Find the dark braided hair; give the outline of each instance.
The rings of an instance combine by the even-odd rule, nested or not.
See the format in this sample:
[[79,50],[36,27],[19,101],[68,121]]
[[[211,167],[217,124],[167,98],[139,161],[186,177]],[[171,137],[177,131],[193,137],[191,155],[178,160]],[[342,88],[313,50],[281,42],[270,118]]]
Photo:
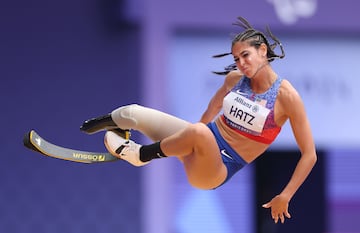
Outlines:
[[[273,35],[268,26],[266,28],[267,32],[271,38],[275,42],[272,44],[270,44],[265,34],[253,28],[246,19],[242,17],[238,17],[236,22],[232,24],[234,25],[242,27],[246,30],[238,34],[233,38],[231,47],[233,47],[236,42],[240,42],[247,41],[249,42],[250,46],[254,46],[257,50],[263,42],[267,47],[267,58],[270,63],[277,58],[281,59],[285,57],[285,53],[282,45],[278,38]],[[232,65],[226,66],[222,72],[212,72],[220,75],[227,75],[230,71],[238,69],[234,62]],[[215,58],[223,57],[232,54],[231,53],[225,53],[212,56]],[[281,55],[276,54],[274,51],[278,44],[281,50]]]

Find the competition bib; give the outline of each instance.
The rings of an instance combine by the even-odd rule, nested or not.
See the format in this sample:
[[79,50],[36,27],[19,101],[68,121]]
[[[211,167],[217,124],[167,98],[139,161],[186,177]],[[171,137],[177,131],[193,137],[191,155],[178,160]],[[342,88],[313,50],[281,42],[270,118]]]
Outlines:
[[255,132],[259,134],[262,132],[266,119],[270,112],[270,110],[256,102],[253,101],[235,92],[231,92],[224,98],[223,105],[223,111],[228,123],[233,127],[245,131],[251,132]]

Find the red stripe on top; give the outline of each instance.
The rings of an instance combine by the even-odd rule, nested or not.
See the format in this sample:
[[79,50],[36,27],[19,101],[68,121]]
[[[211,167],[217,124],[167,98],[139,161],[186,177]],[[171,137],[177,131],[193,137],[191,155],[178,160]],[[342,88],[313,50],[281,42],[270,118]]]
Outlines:
[[223,114],[221,117],[221,118],[224,123],[233,130],[242,135],[252,140],[262,143],[267,144],[271,144],[275,139],[280,132],[281,131],[281,127],[277,127],[265,129],[263,129],[262,133],[259,135],[255,135],[242,131],[239,129],[234,128],[228,125],[224,116]]

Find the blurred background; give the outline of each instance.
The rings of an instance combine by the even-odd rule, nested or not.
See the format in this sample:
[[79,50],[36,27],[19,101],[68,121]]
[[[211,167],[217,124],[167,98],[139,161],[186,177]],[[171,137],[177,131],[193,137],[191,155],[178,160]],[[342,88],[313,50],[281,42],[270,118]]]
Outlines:
[[[0,9],[0,85],[1,121],[4,129],[0,135],[0,232],[9,233],[67,233],[175,233],[212,232],[231,233],[235,232],[258,233],[292,232],[329,233],[360,233],[360,126],[358,122],[360,94],[358,90],[360,83],[360,19],[358,13],[360,3],[356,0],[267,0],[247,1],[243,0],[209,1],[122,0],[32,1],[2,1]],[[102,164],[81,164],[44,157],[23,147],[22,143],[23,135],[33,128],[49,141],[62,146],[89,151],[104,151],[103,134],[85,135],[78,129],[84,120],[107,113],[122,105],[136,103],[162,110],[193,122],[199,119],[212,95],[223,81],[223,77],[214,75],[210,71],[219,70],[232,62],[231,57],[213,60],[212,55],[230,51],[231,36],[242,30],[232,24],[238,15],[247,18],[256,29],[263,30],[267,24],[284,45],[287,58],[271,63],[279,75],[293,83],[303,98],[311,123],[317,147],[319,159],[312,173],[294,197],[289,208],[292,218],[284,224],[273,225],[269,210],[262,209],[261,205],[280,192],[289,179],[300,155],[288,123],[275,143],[261,158],[242,170],[228,183],[217,190],[203,191],[192,188],[187,182],[181,165],[174,158],[155,161],[146,167],[136,168],[121,162]],[[134,139],[147,144],[148,139],[133,131]]]

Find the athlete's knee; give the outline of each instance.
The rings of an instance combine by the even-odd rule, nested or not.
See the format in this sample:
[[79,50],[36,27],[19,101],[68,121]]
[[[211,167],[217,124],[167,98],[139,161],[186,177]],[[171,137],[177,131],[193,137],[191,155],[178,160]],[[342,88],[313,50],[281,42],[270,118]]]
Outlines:
[[136,128],[137,123],[137,119],[134,116],[133,112],[135,109],[140,107],[140,105],[136,104],[132,104],[124,106],[123,106],[116,109],[111,112],[111,116],[113,121],[121,128],[126,129],[131,129]]
[[204,139],[210,136],[210,131],[208,127],[204,124],[199,122],[200,123],[196,123],[189,125],[189,129],[188,127],[189,133],[190,133],[192,138],[195,140],[199,139],[200,140]]

